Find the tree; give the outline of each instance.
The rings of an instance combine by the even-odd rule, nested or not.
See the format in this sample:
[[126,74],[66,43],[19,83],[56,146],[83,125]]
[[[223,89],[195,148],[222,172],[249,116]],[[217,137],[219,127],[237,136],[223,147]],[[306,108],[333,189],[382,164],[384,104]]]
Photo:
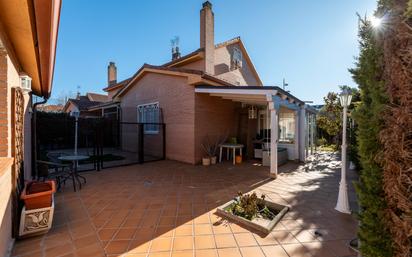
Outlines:
[[[324,105],[317,116],[317,125],[320,130],[321,136],[327,135],[327,142],[330,144],[336,144],[336,149],[341,141],[342,123],[342,111],[343,109],[340,104],[339,99],[338,93],[333,92],[329,92],[324,99],[325,104]],[[345,85],[339,87],[342,92],[345,89],[352,93],[352,100],[351,104],[348,108],[348,115],[351,119],[351,112],[356,104],[360,99],[359,89],[355,88]]]
[[359,18],[360,22],[359,34],[360,52],[354,68],[350,70],[356,83],[358,84],[360,91],[360,102],[355,111],[353,116],[358,126],[357,134],[358,148],[358,153],[360,160],[360,180],[356,188],[359,204],[361,210],[359,214],[360,226],[358,234],[361,242],[361,250],[362,256],[369,257],[389,257],[393,255],[392,242],[388,228],[386,225],[385,214],[386,205],[383,188],[383,171],[382,167],[377,160],[377,156],[382,146],[379,142],[379,133],[382,129],[384,121],[381,114],[387,101],[384,90],[383,71],[383,52],[377,40],[375,31],[368,20]]
[[327,136],[327,140],[329,144],[333,143],[336,144],[338,143],[338,138],[340,134],[342,127],[342,118],[341,120],[342,109],[339,103],[338,95],[333,92],[329,92],[324,99],[325,104],[324,105],[317,116],[317,125],[323,135],[325,132]]

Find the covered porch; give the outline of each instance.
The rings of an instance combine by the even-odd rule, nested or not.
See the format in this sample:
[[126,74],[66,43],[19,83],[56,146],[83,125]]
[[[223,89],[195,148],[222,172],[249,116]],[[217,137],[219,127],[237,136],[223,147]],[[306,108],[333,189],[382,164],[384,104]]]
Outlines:
[[[224,111],[237,118],[225,123],[228,127],[236,127],[229,136],[235,136],[238,140],[240,144],[244,145],[243,156],[249,159],[261,159],[261,165],[270,167],[270,176],[276,178],[278,171],[278,166],[289,160],[304,162],[308,156],[314,154],[315,146],[315,128],[316,130],[315,118],[316,112],[302,101],[278,87],[244,86],[206,86],[200,85],[195,88],[196,95],[202,96],[206,95],[212,99],[220,98],[220,102],[231,102],[235,104],[236,108],[227,108],[228,105],[220,105],[219,115],[223,115]],[[212,121],[209,125],[209,131],[214,131],[214,125]],[[218,105],[217,100],[208,102],[209,105]]]

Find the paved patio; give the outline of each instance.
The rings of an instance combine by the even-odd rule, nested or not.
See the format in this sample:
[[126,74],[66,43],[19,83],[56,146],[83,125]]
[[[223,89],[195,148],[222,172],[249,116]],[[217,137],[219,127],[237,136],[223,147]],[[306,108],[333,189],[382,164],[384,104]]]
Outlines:
[[[347,247],[348,242],[356,236],[357,222],[353,216],[341,214],[333,210],[337,197],[338,182],[340,178],[339,163],[334,155],[322,154],[303,167],[290,163],[281,167],[281,172],[277,180],[268,180],[268,168],[250,162],[235,166],[228,163],[207,167],[188,165],[172,161],[162,161],[138,165],[108,169],[98,172],[84,173],[89,181],[80,192],[74,193],[70,184],[66,185],[64,191],[56,194],[56,206],[53,228],[48,234],[16,242],[12,256],[135,256],[174,256],[221,257],[242,256],[246,257],[263,256],[289,257],[302,256],[356,256]],[[273,201],[291,206],[291,210],[267,237],[262,237],[239,226],[221,219],[214,214],[216,207],[230,200],[239,190],[243,192],[254,190],[260,193],[264,193]],[[356,203],[351,182],[349,188],[352,209],[356,207]],[[356,179],[354,172],[349,172],[349,181]]]

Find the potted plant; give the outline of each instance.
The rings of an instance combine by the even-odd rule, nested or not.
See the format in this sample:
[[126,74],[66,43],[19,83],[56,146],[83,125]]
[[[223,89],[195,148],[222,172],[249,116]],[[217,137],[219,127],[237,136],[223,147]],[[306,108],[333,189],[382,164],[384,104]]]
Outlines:
[[239,192],[237,197],[231,201],[217,208],[217,213],[222,216],[238,223],[253,230],[268,234],[276,225],[289,209],[289,207],[266,200],[265,194],[259,197],[255,194],[257,193],[245,194]]
[[209,159],[209,164],[206,165],[208,165],[212,164],[212,165],[217,163],[217,152],[219,148],[219,145],[226,141],[226,137],[217,138],[216,140],[211,140],[209,136],[206,136],[206,137],[203,143],[202,144],[202,148],[206,156],[202,159],[203,166],[204,164],[205,166],[205,161],[208,162],[207,159]]
[[20,197],[24,202],[26,210],[29,210],[50,207],[52,204],[52,197],[56,190],[55,182],[52,180],[41,182],[33,181],[26,183],[25,187]]

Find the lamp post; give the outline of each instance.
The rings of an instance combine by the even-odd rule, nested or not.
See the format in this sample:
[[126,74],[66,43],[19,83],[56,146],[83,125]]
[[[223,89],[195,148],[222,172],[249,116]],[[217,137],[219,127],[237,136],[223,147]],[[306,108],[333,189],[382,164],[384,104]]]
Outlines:
[[78,122],[79,114],[81,114],[77,111],[73,111],[69,113],[71,114],[70,115],[75,118],[75,138],[74,151],[74,155],[77,156],[78,140]]
[[347,114],[347,109],[351,102],[352,96],[348,90],[344,89],[340,95],[339,99],[340,103],[343,108],[343,124],[342,147],[341,145],[342,150],[341,163],[342,163],[341,174],[341,178],[339,188],[339,193],[337,203],[335,209],[340,212],[350,214],[351,212],[349,205],[347,189],[346,176],[346,163],[347,165],[346,156],[346,152],[347,148],[346,141]]

